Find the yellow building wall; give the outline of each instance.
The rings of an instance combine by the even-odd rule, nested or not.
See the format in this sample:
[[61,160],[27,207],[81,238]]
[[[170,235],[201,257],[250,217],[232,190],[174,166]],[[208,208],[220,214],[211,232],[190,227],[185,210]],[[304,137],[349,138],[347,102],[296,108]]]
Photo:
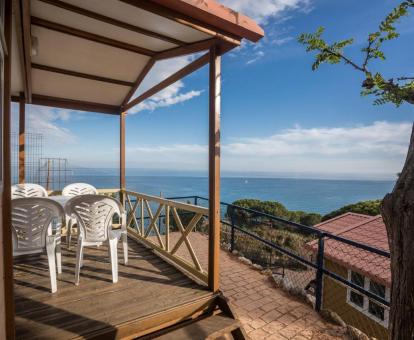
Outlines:
[[[325,275],[323,283],[323,309],[328,309],[338,314],[344,321],[346,323],[357,328],[365,333],[369,336],[374,337],[380,340],[388,340],[388,329],[374,320],[364,314],[346,302],[347,300],[347,288],[335,280]],[[348,272],[346,268],[332,261],[325,259],[325,265],[326,269],[346,279],[348,278]]]

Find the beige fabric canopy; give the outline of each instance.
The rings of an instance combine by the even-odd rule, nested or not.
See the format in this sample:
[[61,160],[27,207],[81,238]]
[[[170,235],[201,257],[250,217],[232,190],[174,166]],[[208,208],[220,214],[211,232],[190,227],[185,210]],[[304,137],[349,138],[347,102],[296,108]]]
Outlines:
[[249,18],[231,10],[212,0],[156,0],[150,1],[116,0],[15,0],[14,4],[12,54],[13,54],[11,91],[13,101],[24,100],[28,103],[117,114],[128,109],[209,62],[207,54],[161,83],[146,91],[137,98],[132,98],[135,92],[155,63],[160,60],[203,51],[218,43],[222,54],[239,45],[243,37],[255,42],[263,36],[263,30]]

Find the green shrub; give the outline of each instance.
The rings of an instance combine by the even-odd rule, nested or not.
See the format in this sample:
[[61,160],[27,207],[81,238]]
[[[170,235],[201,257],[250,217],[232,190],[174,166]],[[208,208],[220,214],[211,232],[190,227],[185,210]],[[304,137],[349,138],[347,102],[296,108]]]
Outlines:
[[[313,226],[321,221],[321,215],[314,213],[309,213],[302,211],[289,211],[282,203],[275,201],[262,201],[255,199],[242,199],[233,202],[233,204],[241,207],[251,209],[261,213],[264,213],[291,221],[309,226]],[[274,225],[279,224],[276,222],[271,222],[271,219],[267,218],[255,213],[249,212],[229,206],[227,209],[227,216],[231,218],[235,224],[240,226],[251,227],[255,225],[260,225],[266,223]],[[283,228],[283,224],[277,226]]]
[[378,199],[379,200],[373,200],[361,201],[357,203],[353,204],[347,205],[337,210],[331,212],[327,214],[322,217],[322,222],[348,212],[358,213],[373,216],[380,214],[380,205],[382,200]]

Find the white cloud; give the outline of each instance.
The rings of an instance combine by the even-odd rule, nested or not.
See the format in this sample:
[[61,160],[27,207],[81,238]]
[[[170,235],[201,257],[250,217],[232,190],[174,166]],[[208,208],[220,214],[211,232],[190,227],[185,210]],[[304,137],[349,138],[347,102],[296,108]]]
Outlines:
[[406,123],[375,122],[371,125],[348,127],[324,128],[314,128],[308,129],[297,126],[294,128],[285,130],[269,137],[244,139],[227,145],[226,149],[229,154],[237,155],[261,157],[276,156],[341,156],[374,156],[380,154],[383,156],[404,156],[407,150],[407,142],[411,129],[411,123]]
[[[184,88],[184,82],[180,80],[143,102],[139,104],[130,110],[130,113],[137,113],[144,110],[152,111],[161,107],[166,107],[187,101],[200,95],[204,91],[200,90],[191,90],[186,92],[182,92]],[[135,97],[143,93],[166,78],[187,65],[197,57],[196,55],[192,55],[161,61],[156,63],[139,88],[134,96]]]
[[131,146],[126,148],[126,159],[127,157],[129,167],[150,168],[158,169],[179,170],[205,170],[207,166],[207,146],[198,144],[173,144],[169,145],[153,145]]
[[265,28],[265,37],[255,44],[242,42],[241,46],[230,53],[231,56],[240,55],[245,59],[247,65],[257,62],[266,55],[274,55],[275,51],[280,50],[282,46],[291,43],[295,39],[289,34],[293,27],[288,25],[287,21],[293,18],[294,14],[301,13],[308,14],[312,9],[312,0],[219,0],[223,4],[254,19]]
[[[304,128],[299,126],[281,131],[271,136],[252,138],[245,138],[222,145],[222,168],[226,171],[288,173],[298,172],[302,173],[339,174],[346,174],[382,177],[386,176],[390,177],[401,170],[407,149],[411,128],[411,123],[374,122],[373,124],[348,127],[318,128]],[[173,145],[140,146],[128,148],[128,159],[139,159],[139,164],[128,164],[132,167],[137,166],[146,168],[202,170],[207,170],[207,146],[196,144],[177,144]]]
[[[47,141],[47,142],[54,143],[56,142],[65,144],[74,142],[76,140],[76,136],[68,129],[62,126],[62,124],[70,120],[74,112],[77,116],[82,114],[77,111],[32,105],[26,105],[26,131],[31,132],[42,133]],[[13,119],[13,130],[17,132],[18,116],[18,105],[12,105],[13,114],[16,119]]]
[[285,36],[287,37],[276,37],[276,38],[272,40],[272,44],[279,46],[281,46],[293,40],[294,40],[294,38],[290,36]]
[[264,52],[259,50],[260,51],[256,51],[253,56],[252,59],[249,60],[245,63],[248,65],[254,63],[263,57],[265,54]]
[[222,4],[246,15],[254,19],[260,23],[265,23],[269,17],[274,17],[278,15],[287,10],[292,10],[300,9],[305,11],[309,8],[310,0],[219,0]]

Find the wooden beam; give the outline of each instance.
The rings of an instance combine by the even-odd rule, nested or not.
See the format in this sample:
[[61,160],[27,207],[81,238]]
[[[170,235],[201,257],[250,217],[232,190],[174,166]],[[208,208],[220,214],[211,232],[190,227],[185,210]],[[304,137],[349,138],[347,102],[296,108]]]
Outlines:
[[209,247],[208,276],[209,288],[214,292],[219,291],[219,274],[220,230],[221,226],[220,219],[220,121],[221,99],[221,58],[218,50],[219,46],[214,46],[210,49],[209,58],[209,136]]
[[131,31],[151,37],[160,40],[173,44],[181,46],[188,43],[172,37],[167,36],[163,34],[151,31],[144,28],[121,21],[115,19],[95,12],[90,11],[86,9],[72,5],[68,3],[57,0],[38,0],[43,2],[78,14],[100,21]]
[[25,183],[25,119],[26,121],[25,112],[25,101],[24,94],[22,93],[20,94],[19,109],[19,154],[18,159],[19,183]]
[[71,27],[32,16],[31,19],[32,25],[33,25],[60,32],[66,34],[78,37],[84,39],[107,45],[113,47],[148,56],[154,56],[155,52],[151,50],[141,47],[127,43],[119,41],[106,37],[84,31]]
[[217,43],[217,38],[211,38],[205,40],[196,42],[188,45],[174,48],[160,52],[154,57],[157,61],[160,60],[182,56],[199,52],[207,50],[213,45]]
[[0,334],[5,334],[5,339],[11,340],[15,339],[15,319],[14,296],[13,263],[13,249],[11,227],[11,144],[10,140],[11,126],[11,105],[10,100],[11,92],[11,66],[13,58],[12,53],[12,0],[7,0],[1,3],[4,4],[4,34],[8,54],[4,56],[3,80],[2,85],[3,94],[2,98],[3,102],[3,114],[0,123],[3,130],[1,136],[2,140],[1,161],[3,168],[2,185],[0,185],[1,197],[1,207],[0,212],[2,220],[0,227],[0,250],[2,265],[0,265],[0,276],[1,284],[0,303],[4,306],[1,310],[1,327]]
[[177,11],[172,10],[164,6],[154,3],[156,2],[147,1],[125,0],[119,0],[128,4],[142,9],[164,17],[176,22],[207,34],[217,38],[221,40],[229,42],[236,45],[240,45],[241,38],[237,36],[219,29],[210,25],[200,22],[202,21],[197,20],[190,16],[187,16]]
[[21,61],[24,65],[25,71],[26,83],[25,85],[27,93],[26,94],[26,101],[31,104],[32,92],[32,87],[31,64],[31,40],[30,17],[30,0],[24,1],[26,0],[20,0],[21,16],[22,33],[23,45],[23,55],[24,59]]
[[[120,107],[118,106],[77,100],[62,98],[47,96],[43,95],[33,94],[32,97],[32,104],[60,108],[76,110],[110,114],[119,115]],[[20,97],[16,96],[12,96],[12,101],[19,103]]]
[[132,82],[121,80],[110,78],[83,73],[59,68],[35,63],[32,63],[32,68],[50,72],[58,73],[76,77],[88,79],[96,81],[104,82],[119,85],[130,87],[134,86],[134,83]]
[[155,94],[184,77],[188,75],[197,70],[209,62],[209,57],[208,53],[207,53],[193,62],[183,68],[164,80],[159,83],[125,105],[125,110],[128,110]]
[[21,62],[21,68],[22,82],[24,89],[25,97],[29,98],[28,88],[28,84],[27,71],[25,62],[25,58],[23,32],[21,9],[21,5],[20,1],[14,0],[13,3],[13,7],[15,23],[16,35],[19,54],[19,58]]
[[[169,86],[177,81],[201,68],[209,62],[209,53],[207,53],[202,56],[167,78],[158,84],[154,86],[139,96],[123,106],[124,110],[126,111],[137,105],[148,98]],[[218,45],[220,46],[219,55],[222,55],[236,47],[235,45],[227,43],[222,43]]]
[[120,189],[123,193],[126,189],[126,181],[125,162],[125,140],[126,126],[125,122],[126,114],[125,112],[121,112],[120,115]]
[[123,101],[121,106],[123,107],[127,104],[134,94],[149,72],[152,68],[155,63],[155,59],[151,58],[147,63],[143,69],[138,76],[133,86]]

